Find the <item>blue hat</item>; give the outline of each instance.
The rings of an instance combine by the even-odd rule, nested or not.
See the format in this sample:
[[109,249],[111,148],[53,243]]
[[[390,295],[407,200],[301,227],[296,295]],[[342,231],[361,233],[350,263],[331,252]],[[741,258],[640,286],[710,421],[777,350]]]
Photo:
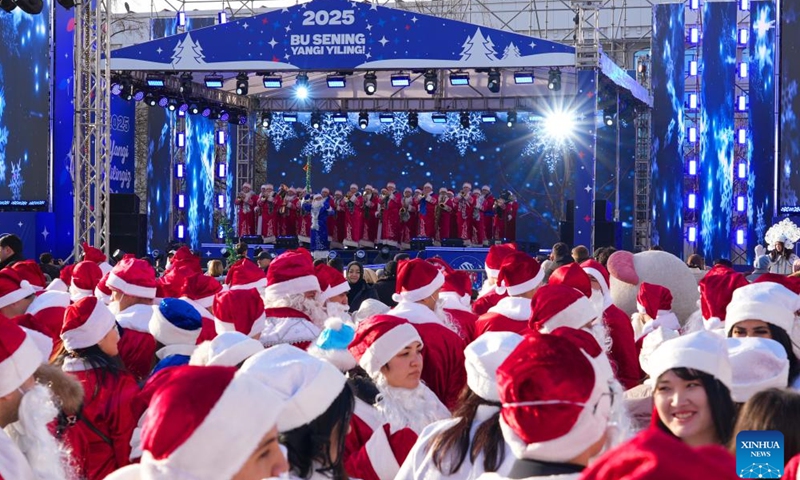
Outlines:
[[190,304],[184,300],[173,298],[164,298],[158,307],[154,309],[154,313],[149,323],[149,330],[158,342],[167,345],[195,345],[199,336],[202,326],[202,318],[199,312]]
[[327,361],[337,367],[341,371],[346,372],[354,368],[357,364],[355,359],[348,349],[348,347],[355,335],[355,329],[350,325],[344,322],[339,318],[329,318],[325,323],[325,327],[320,334],[314,344],[307,349],[308,353],[316,357]]

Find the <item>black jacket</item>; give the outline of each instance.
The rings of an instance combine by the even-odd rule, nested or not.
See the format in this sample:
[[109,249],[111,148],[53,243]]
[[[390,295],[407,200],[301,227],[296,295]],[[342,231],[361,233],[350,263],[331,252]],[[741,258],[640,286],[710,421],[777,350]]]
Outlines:
[[0,262],[0,270],[4,268],[12,266],[14,264],[24,260],[24,259],[21,254],[16,253],[4,260],[5,261]]
[[348,304],[351,313],[357,311],[365,299],[374,299],[378,300],[378,294],[372,286],[364,282],[361,289],[357,291],[355,289],[351,289],[348,293]]
[[396,285],[396,277],[391,277],[378,280],[374,285],[374,289],[377,294],[378,300],[392,308],[393,308],[398,304],[392,299],[392,295],[395,293]]

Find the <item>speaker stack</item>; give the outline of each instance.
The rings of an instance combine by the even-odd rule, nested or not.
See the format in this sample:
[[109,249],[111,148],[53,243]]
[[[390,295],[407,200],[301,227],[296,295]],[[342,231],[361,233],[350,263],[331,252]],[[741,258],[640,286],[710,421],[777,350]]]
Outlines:
[[594,243],[594,249],[612,246],[620,250],[622,237],[621,228],[621,222],[613,222],[612,204],[605,200],[597,200],[595,203],[595,220]]
[[110,194],[110,252],[120,250],[129,254],[134,254],[139,258],[146,256],[147,234],[147,215],[139,213],[140,203],[138,196],[134,194]]

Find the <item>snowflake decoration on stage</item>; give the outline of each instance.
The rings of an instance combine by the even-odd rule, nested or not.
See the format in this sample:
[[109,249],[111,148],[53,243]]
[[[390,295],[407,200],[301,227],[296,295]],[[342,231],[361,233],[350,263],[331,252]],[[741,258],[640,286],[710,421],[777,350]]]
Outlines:
[[320,156],[324,166],[322,171],[329,173],[337,159],[350,156],[355,155],[355,151],[352,146],[349,140],[349,136],[353,129],[353,125],[349,122],[335,122],[331,113],[327,113],[322,116],[320,128],[316,129],[309,123],[304,124],[309,140],[303,148],[301,152],[302,156]]
[[467,149],[474,144],[485,141],[486,137],[481,128],[481,117],[480,113],[474,112],[469,113],[470,125],[466,128],[461,125],[460,114],[456,113],[448,113],[444,132],[439,136],[439,141],[445,143],[453,143],[456,147],[462,157],[466,154]]
[[[8,140],[8,129],[3,126],[1,122],[0,123],[0,185],[5,183],[6,172],[5,151]],[[5,96],[4,89],[0,87],[0,120],[2,119],[5,107]]]
[[280,151],[284,141],[298,137],[293,124],[284,120],[282,115],[277,113],[272,113],[269,127],[264,130],[268,136],[272,141],[276,151]]
[[554,173],[557,164],[562,160],[566,152],[576,150],[575,144],[568,135],[556,135],[549,131],[546,122],[540,118],[531,118],[525,123],[531,132],[531,139],[522,151],[522,156],[532,156],[541,158],[546,162],[549,172]]
[[767,464],[760,464],[754,463],[747,467],[746,467],[739,472],[739,478],[781,478],[782,474],[780,469]]
[[411,128],[409,124],[407,112],[395,112],[393,122],[388,124],[382,124],[382,125],[378,133],[386,135],[392,138],[396,146],[400,147],[403,140],[406,136],[420,132],[418,128]]
[[21,200],[21,192],[24,181],[21,174],[21,161],[15,166],[12,162],[11,167],[12,175],[9,183],[9,187],[11,190],[12,196],[12,200],[17,201]]

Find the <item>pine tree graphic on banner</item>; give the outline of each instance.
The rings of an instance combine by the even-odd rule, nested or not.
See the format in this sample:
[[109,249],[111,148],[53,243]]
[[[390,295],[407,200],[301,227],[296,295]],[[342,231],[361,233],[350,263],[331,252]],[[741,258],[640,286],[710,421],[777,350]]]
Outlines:
[[323,164],[323,170],[326,174],[330,172],[337,159],[355,155],[355,151],[349,141],[349,136],[353,130],[353,125],[349,122],[338,123],[334,121],[332,114],[327,113],[322,116],[320,128],[316,129],[309,123],[304,124],[309,140],[300,152],[302,156],[320,157]]
[[9,183],[9,187],[11,191],[12,195],[12,200],[17,201],[21,200],[21,195],[22,187],[24,183],[21,172],[21,160],[15,166],[12,161],[11,167],[12,175]]
[[520,52],[517,46],[512,42],[505,48],[502,56],[502,60],[520,58],[521,56]]
[[188,32],[185,38],[177,44],[173,52],[172,61],[173,66],[177,68],[201,65],[205,65],[204,54],[201,46],[199,43],[195,43]]
[[470,59],[477,62],[483,60],[484,55],[489,61],[497,61],[497,54],[494,49],[494,45],[490,38],[484,37],[479,27],[472,37],[468,37],[462,46],[461,57],[460,61],[466,61]]

